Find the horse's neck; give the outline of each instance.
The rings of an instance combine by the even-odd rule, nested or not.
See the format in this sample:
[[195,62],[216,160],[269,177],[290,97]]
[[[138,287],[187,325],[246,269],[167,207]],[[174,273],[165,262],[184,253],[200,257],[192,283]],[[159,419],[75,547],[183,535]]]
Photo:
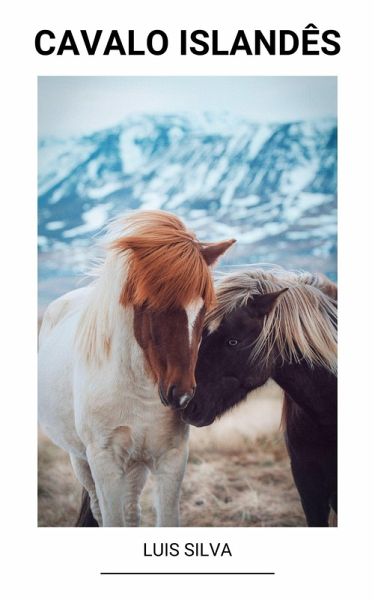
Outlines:
[[134,312],[132,307],[125,307],[121,305],[119,300],[126,275],[126,266],[118,256],[110,256],[103,265],[102,270],[96,281],[92,285],[78,325],[76,339],[78,350],[88,362],[102,366],[107,364],[110,369],[121,369],[125,376],[131,379],[134,386],[138,383],[141,388],[150,387],[152,383],[146,371],[143,352],[136,340],[134,334]]
[[315,415],[320,421],[331,420],[331,416],[336,414],[337,402],[337,377],[327,369],[317,366],[311,368],[304,360],[300,363],[282,364],[277,367],[272,377],[276,382],[289,396],[293,401],[311,415]]
[[118,374],[126,383],[128,391],[132,390],[134,394],[138,399],[146,402],[155,401],[159,407],[160,402],[156,385],[150,374],[146,361],[144,353],[137,341],[134,334],[134,311],[132,307],[126,308],[119,305],[119,318],[112,336],[111,360],[113,367],[117,370]]

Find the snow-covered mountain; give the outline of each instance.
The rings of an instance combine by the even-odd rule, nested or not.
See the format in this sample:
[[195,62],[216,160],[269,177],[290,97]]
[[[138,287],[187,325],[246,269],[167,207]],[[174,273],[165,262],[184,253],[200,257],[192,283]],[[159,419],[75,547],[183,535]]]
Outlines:
[[174,212],[183,218],[202,240],[208,240],[234,237],[239,241],[227,259],[231,263],[259,262],[276,263],[288,267],[323,271],[334,277],[336,272],[336,200],[337,134],[336,121],[331,119],[317,121],[274,124],[255,124],[230,115],[179,115],[146,115],[134,116],[116,127],[73,139],[41,139],[39,145],[39,230],[41,301],[43,303],[73,285],[72,279],[86,268],[93,236],[111,218],[129,209],[159,208]]

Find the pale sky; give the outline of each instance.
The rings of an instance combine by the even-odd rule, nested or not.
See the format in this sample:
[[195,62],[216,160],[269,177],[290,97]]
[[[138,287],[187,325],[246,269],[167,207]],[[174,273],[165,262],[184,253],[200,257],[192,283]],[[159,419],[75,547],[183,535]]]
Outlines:
[[50,135],[67,136],[88,133],[118,124],[125,117],[134,113],[168,113],[213,111],[218,112],[226,111],[256,122],[276,122],[333,117],[337,116],[337,100],[336,77],[90,77],[38,77],[38,127],[40,136]]

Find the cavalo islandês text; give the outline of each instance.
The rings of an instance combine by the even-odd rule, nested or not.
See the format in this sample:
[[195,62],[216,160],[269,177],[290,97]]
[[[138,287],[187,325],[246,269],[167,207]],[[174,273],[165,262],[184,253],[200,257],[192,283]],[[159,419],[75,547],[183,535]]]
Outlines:
[[210,55],[217,56],[225,56],[246,55],[250,56],[271,55],[319,55],[334,56],[340,52],[340,33],[335,29],[328,28],[321,29],[312,22],[297,31],[289,29],[270,30],[250,29],[240,29],[224,36],[218,29],[208,30],[200,29],[179,31],[177,36],[172,36],[163,30],[157,29],[141,34],[134,30],[100,30],[90,31],[83,29],[75,31],[69,29],[59,33],[49,29],[39,30],[35,36],[35,48],[38,54],[43,56],[56,55],[113,55],[132,56],[151,55],[158,56],[166,54],[173,45],[169,40],[173,37],[173,44],[179,39],[177,51],[181,56],[191,55],[200,56]]

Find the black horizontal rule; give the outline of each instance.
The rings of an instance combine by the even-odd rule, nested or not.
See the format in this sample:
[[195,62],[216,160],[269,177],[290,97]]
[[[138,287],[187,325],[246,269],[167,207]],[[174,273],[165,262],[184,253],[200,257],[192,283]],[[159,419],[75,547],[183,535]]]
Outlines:
[[275,575],[275,572],[101,572],[100,575]]

